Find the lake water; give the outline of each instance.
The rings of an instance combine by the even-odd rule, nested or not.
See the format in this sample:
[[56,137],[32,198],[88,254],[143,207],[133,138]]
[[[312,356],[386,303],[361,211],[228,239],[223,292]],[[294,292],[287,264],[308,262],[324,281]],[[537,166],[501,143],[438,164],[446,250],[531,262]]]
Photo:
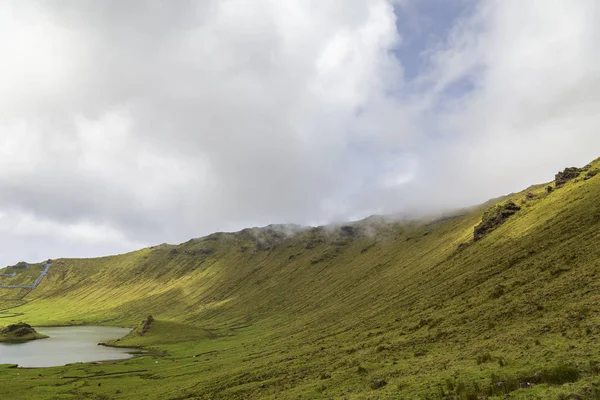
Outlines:
[[134,349],[116,348],[97,345],[98,343],[113,339],[121,338],[131,331],[126,328],[91,326],[75,326],[73,327],[45,327],[35,328],[38,332],[49,336],[49,338],[14,344],[0,343],[0,364],[17,364],[21,367],[42,367],[59,366],[71,363],[126,359],[133,357],[133,355],[126,353]]

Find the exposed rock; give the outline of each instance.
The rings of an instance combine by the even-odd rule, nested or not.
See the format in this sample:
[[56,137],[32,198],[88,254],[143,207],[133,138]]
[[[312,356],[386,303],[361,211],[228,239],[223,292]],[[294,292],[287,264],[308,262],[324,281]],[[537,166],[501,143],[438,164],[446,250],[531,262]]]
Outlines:
[[314,240],[309,240],[306,244],[305,250],[306,249],[312,249],[316,247],[317,245],[325,243],[326,242],[322,239],[316,239]]
[[583,170],[575,167],[570,167],[561,172],[558,172],[555,176],[555,183],[557,188],[563,185],[569,181],[576,178],[580,175]]
[[590,179],[599,173],[600,171],[599,169],[594,169],[596,170],[589,170],[586,174],[584,178],[584,180],[586,180]]
[[4,329],[2,331],[3,334],[12,334],[18,337],[21,337],[31,333],[35,333],[35,331],[29,324],[20,322],[15,324],[10,325]]
[[543,377],[543,373],[540,371],[541,372],[536,372],[536,373],[530,376],[522,378],[524,379],[522,380],[529,384],[534,384],[541,383],[542,377]]
[[15,324],[12,324],[1,330],[0,331],[0,341],[13,342],[18,342],[37,339],[46,338],[47,336],[37,333],[33,327],[26,323],[20,322]]
[[461,243],[457,246],[457,250],[462,250],[468,246],[469,244],[465,242],[462,243]]
[[354,237],[358,236],[359,232],[355,227],[349,225],[345,225],[340,228],[340,236],[345,237]]
[[256,243],[255,247],[255,251],[268,251],[273,249],[277,246],[276,245],[273,241],[269,240],[261,240]]
[[143,324],[140,331],[140,335],[142,336],[149,330],[151,326],[154,321],[154,319],[151,314],[145,319],[147,320],[142,321],[142,325]]
[[514,202],[510,201],[506,203],[495,207],[487,211],[484,215],[480,224],[474,228],[474,240],[476,241],[482,238],[487,233],[492,231],[502,224],[513,215],[521,209]]
[[214,253],[214,250],[212,249],[205,248],[201,248],[199,249],[187,250],[184,252],[186,255],[195,256],[209,255]]
[[520,388],[524,389],[528,389],[532,387],[532,385],[528,382],[521,382],[519,385]]
[[26,262],[22,261],[18,263],[15,265],[11,267],[14,269],[26,269],[30,267],[30,265]]
[[360,253],[363,254],[367,252],[376,245],[374,244],[376,243],[373,243],[369,245],[361,250]]
[[534,193],[530,192],[529,191],[526,195],[526,199],[528,200],[532,200],[536,198],[536,195]]
[[203,238],[202,237],[202,241],[219,241],[224,237],[224,233],[222,232],[215,232]]
[[387,381],[386,381],[383,379],[375,379],[372,381],[371,388],[374,389],[378,389],[382,388],[387,385]]
[[179,254],[179,250],[175,248],[174,248],[170,250],[169,254],[174,255],[175,255]]

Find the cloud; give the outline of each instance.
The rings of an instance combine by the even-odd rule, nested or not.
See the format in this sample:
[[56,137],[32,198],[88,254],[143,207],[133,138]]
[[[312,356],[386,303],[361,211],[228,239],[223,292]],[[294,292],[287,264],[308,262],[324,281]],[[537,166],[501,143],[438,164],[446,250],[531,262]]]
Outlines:
[[[305,2],[256,1],[151,2],[3,2],[0,6],[0,50],[3,61],[0,71],[0,214],[0,240],[14,245],[0,253],[0,263],[15,262],[22,258],[99,255],[167,241],[179,242],[218,230],[234,230],[273,223],[314,224],[363,217],[373,213],[420,213],[474,203],[551,178],[557,167],[588,162],[600,146],[596,112],[600,96],[598,64],[598,7],[594,1],[554,2],[463,2],[448,21],[432,11],[437,4],[375,0]],[[426,35],[433,25],[436,35]]]
[[[593,112],[600,104],[599,29],[593,21],[600,17],[600,7],[594,1],[556,2],[529,1],[481,2],[472,14],[458,22],[451,32],[445,45],[431,53],[431,71],[423,76],[433,88],[431,97],[434,110],[438,110],[437,129],[442,138],[427,140],[429,158],[435,171],[423,172],[441,182],[452,182],[452,188],[442,184],[450,205],[483,200],[487,198],[523,188],[530,184],[552,180],[556,169],[572,165],[582,165],[599,156],[600,140],[600,121]],[[447,91],[466,82],[471,89],[458,96],[447,96]]]

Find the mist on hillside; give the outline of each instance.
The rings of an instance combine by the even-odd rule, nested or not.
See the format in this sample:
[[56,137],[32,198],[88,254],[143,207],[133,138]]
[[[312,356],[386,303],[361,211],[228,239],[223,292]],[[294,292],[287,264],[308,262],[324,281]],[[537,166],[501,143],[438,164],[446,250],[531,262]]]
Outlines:
[[596,116],[600,95],[599,6],[594,2],[461,2],[457,3],[376,1],[320,2],[318,7],[304,2],[232,4],[225,2],[180,3],[58,2],[7,2],[0,5],[2,68],[0,75],[0,129],[0,242],[0,265],[63,256],[93,256],[118,253],[164,242],[178,243],[214,232],[277,224],[312,226],[344,223],[374,215],[394,215],[411,219],[467,207],[550,179],[566,166],[581,166],[598,156],[600,122]]

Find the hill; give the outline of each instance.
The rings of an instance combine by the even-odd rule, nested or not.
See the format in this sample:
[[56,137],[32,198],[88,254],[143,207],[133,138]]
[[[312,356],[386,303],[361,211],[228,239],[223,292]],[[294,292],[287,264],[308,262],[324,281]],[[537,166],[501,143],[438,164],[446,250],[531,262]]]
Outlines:
[[[600,245],[600,159],[581,169],[568,169],[558,174],[555,183],[534,186],[475,208],[428,220],[397,221],[378,216],[347,225],[312,228],[281,226],[248,229],[234,233],[217,233],[178,245],[159,245],[127,254],[93,259],[57,259],[36,289],[0,289],[2,326],[22,320],[34,325],[102,324],[136,327],[151,314],[153,321],[144,332],[113,344],[148,346],[156,352],[112,365],[78,365],[34,371],[0,368],[0,380],[12,383],[0,385],[0,398],[98,398],[224,399],[271,398],[424,399],[531,398],[600,398],[600,349],[596,342],[600,331]],[[26,279],[18,276],[8,278],[20,282]]]

